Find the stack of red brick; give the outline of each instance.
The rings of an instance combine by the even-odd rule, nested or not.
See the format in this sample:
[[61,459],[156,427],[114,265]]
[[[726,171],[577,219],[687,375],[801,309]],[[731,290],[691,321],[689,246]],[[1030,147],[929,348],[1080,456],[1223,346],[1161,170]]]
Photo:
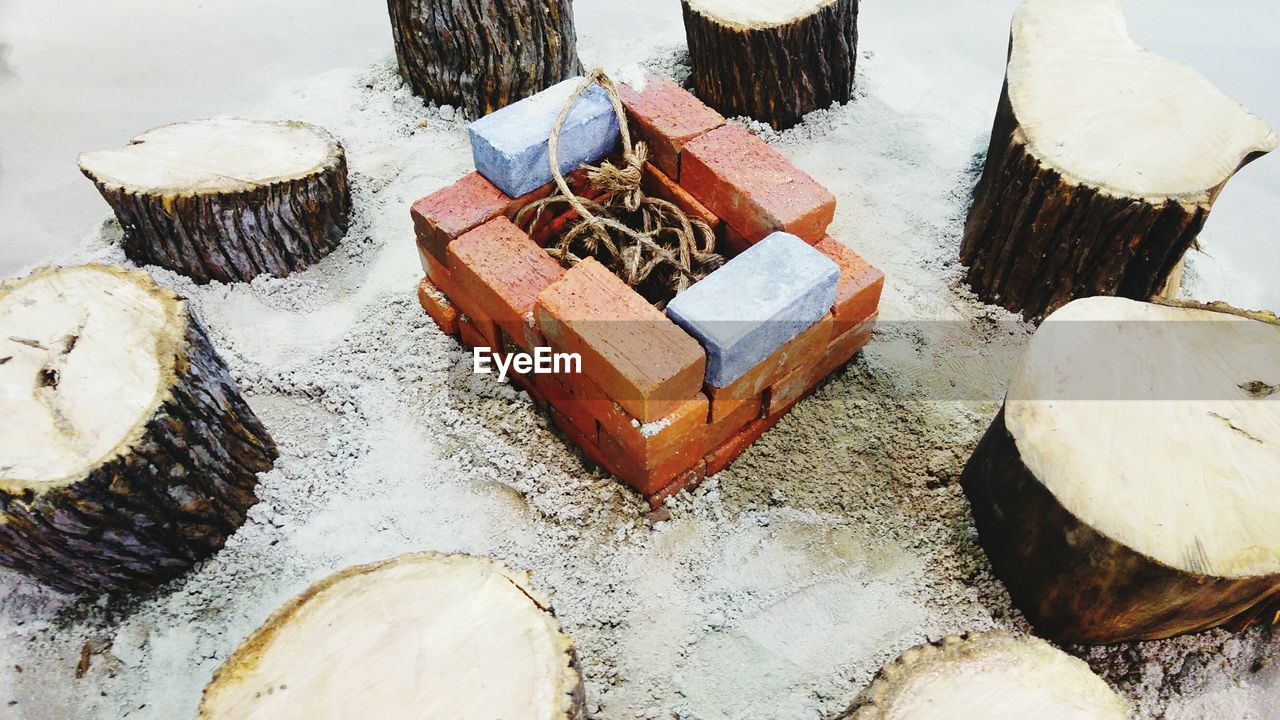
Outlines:
[[[551,184],[520,198],[509,198],[477,172],[416,202],[412,209],[420,255],[427,275],[418,287],[421,304],[444,332],[458,335],[464,345],[510,352],[546,347],[582,356],[582,373],[559,375],[511,374],[591,461],[605,468],[658,505],[666,497],[724,469],[825,377],[845,364],[870,338],[884,275],[826,233],[836,203],[828,191],[755,136],[733,125],[675,84],[650,76],[639,90],[618,85],[632,130],[652,149],[652,162],[645,167],[645,191],[673,202],[715,228],[723,252],[731,256],[779,229],[808,242],[840,266],[837,298],[830,314],[726,388],[703,385],[706,358],[697,342],[600,264],[590,259],[566,270],[544,251],[573,216],[547,217],[525,232],[510,221],[523,206],[552,192]],[[576,193],[590,195],[581,171],[568,178]]]

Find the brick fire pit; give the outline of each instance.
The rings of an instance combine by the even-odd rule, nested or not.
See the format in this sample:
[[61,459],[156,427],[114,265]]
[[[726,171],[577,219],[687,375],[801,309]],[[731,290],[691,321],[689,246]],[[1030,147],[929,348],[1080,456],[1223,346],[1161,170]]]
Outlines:
[[[726,468],[824,378],[844,365],[870,339],[884,275],[826,232],[836,206],[832,194],[758,138],[721,117],[677,85],[651,75],[618,87],[633,132],[653,150],[642,184],[646,193],[672,202],[715,229],[719,250],[730,262],[673,299],[664,314],[593,258],[566,269],[545,251],[576,216],[570,211],[540,220],[525,232],[511,221],[522,207],[552,193],[545,141],[559,109],[580,80],[569,81],[484,118],[471,126],[478,171],[416,202],[411,209],[425,275],[419,286],[420,302],[439,327],[469,347],[488,347],[499,353],[532,353],[539,347],[581,355],[581,373],[510,374],[590,461],[608,470],[658,506],[666,497]],[[598,161],[616,147],[617,121],[602,94],[587,93],[579,101],[560,135],[563,170]],[[576,194],[592,197],[583,172],[577,169],[566,176]]]

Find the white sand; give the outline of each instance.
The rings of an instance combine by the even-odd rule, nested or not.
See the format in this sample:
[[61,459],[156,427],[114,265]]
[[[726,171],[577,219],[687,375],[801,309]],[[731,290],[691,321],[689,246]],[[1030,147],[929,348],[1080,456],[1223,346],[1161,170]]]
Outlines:
[[[983,10],[988,27],[940,20],[916,32],[917,14],[869,3],[864,12],[860,96],[850,107],[820,112],[792,132],[762,134],[839,196],[834,233],[888,273],[882,328],[860,360],[806,401],[725,473],[670,503],[673,519],[650,527],[642,503],[613,480],[591,474],[523,395],[470,374],[470,360],[424,316],[412,292],[419,274],[407,206],[472,169],[463,123],[424,108],[402,85],[390,64],[325,73],[280,87],[255,114],[317,122],[344,140],[351,164],[355,209],[353,230],[333,256],[294,278],[197,287],[175,274],[155,270],[157,279],[189,297],[283,454],[258,490],[262,501],[220,554],[155,594],[127,602],[71,601],[13,573],[0,572],[0,718],[189,718],[212,671],[274,608],[314,580],[349,565],[422,549],[495,555],[515,568],[531,568],[578,646],[594,718],[821,719],[844,707],[883,663],[916,643],[963,630],[1026,629],[981,553],[956,475],[991,417],[1028,330],[1001,312],[974,303],[957,284],[956,250],[978,154],[985,148],[999,83],[1009,8],[998,2]],[[1277,640],[1255,631],[1077,651],[1148,717],[1275,719]],[[578,8],[583,60],[615,69],[638,59],[667,75],[680,76],[683,38],[673,4],[622,3],[582,1]],[[67,257],[121,261],[116,224],[108,222]],[[1248,304],[1276,291],[1213,283],[1228,276],[1202,271],[1200,289]],[[987,48],[979,63],[943,52],[940,41],[958,33]],[[83,679],[73,677],[85,646],[91,661]],[[903,319],[952,321],[934,324],[894,324]],[[1270,230],[1243,223],[1260,241]]]

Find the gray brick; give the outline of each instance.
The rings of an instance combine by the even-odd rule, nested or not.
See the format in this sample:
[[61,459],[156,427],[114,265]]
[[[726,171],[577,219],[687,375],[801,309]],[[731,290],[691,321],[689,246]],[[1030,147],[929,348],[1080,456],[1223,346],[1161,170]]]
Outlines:
[[[474,163],[478,172],[512,198],[520,197],[552,181],[549,160],[548,141],[557,117],[569,97],[582,81],[580,76],[557,84],[541,92],[510,105],[472,123],[469,128]],[[595,163],[618,148],[620,135],[617,119],[605,92],[599,86],[592,86],[577,101],[567,117],[559,138],[558,161],[562,173],[567,173],[584,163]]]
[[776,231],[673,299],[667,307],[668,315],[702,344],[707,354],[706,382],[713,387],[726,387],[831,311],[835,299],[839,268],[834,262],[794,235]]

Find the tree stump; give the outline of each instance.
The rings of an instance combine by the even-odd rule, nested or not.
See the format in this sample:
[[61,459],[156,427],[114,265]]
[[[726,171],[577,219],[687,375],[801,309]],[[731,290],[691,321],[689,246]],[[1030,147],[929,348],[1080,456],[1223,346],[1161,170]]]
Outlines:
[[224,118],[175,124],[151,130],[117,150],[84,153],[78,158],[81,171],[94,182],[114,211],[124,231],[124,251],[136,263],[163,267],[190,277],[199,283],[248,281],[264,272],[281,277],[310,266],[332,252],[347,231],[350,201],[344,148],[330,133],[316,126],[293,121],[275,122]]
[[1083,662],[1038,639],[998,631],[947,637],[940,642],[911,649],[881,670],[876,679],[838,720],[936,720],[940,718],[988,718],[992,720],[1126,720],[1128,712],[1125,702]]
[[573,18],[572,0],[517,0],[505,3],[494,0],[387,0],[398,62],[402,76],[415,94],[429,101],[462,107],[471,118],[478,118],[582,73]]
[[983,301],[994,303],[1036,322],[1071,299],[1102,294],[1143,300],[1158,294],[1200,231],[1219,192],[1240,167],[1277,146],[1274,132],[1192,70],[1139,48],[1127,34],[1119,0],[1028,0],[1014,14],[1007,71],[986,161],[965,228],[959,259],[968,267],[966,281]]
[[693,85],[701,99],[726,116],[749,116],[782,130],[798,124],[808,112],[852,99],[857,49],[857,0],[682,0],[684,21],[692,68]]
[[62,591],[91,593],[154,588],[221,548],[255,502],[256,473],[270,469],[278,453],[271,438],[244,401],[204,331],[179,297],[155,285],[147,275],[99,265],[46,269],[0,285],[0,403],[6,426],[0,437],[0,564],[21,570]]
[[529,573],[517,573],[490,559],[429,552],[351,568],[318,582],[277,611],[231,655],[206,687],[198,720],[307,720],[321,717],[393,720],[416,718],[578,720],[585,717],[583,684],[572,640],[563,632],[545,597],[529,586]]
[[1037,331],[1010,385],[1003,408],[973,454],[961,477],[983,546],[1014,601],[1042,635],[1059,641],[1100,644],[1166,637],[1250,620],[1280,595],[1280,394],[1280,328],[1272,315],[1239,313],[1220,306],[1176,307],[1109,297],[1076,300],[1051,315]]

